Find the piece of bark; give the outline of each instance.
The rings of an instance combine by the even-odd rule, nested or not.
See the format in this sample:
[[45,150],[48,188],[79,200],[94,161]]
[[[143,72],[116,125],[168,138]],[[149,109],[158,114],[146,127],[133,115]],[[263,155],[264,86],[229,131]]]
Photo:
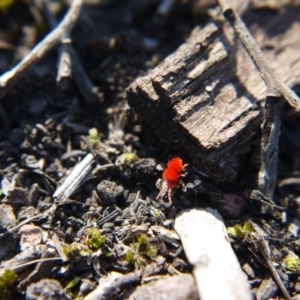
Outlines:
[[207,209],[191,210],[181,212],[176,218],[175,223],[175,229],[180,237],[183,245],[184,251],[189,262],[193,267],[193,273],[197,285],[199,296],[201,300],[211,300],[219,299],[228,300],[248,300],[252,299],[250,288],[246,276],[243,272],[235,255],[231,247],[225,226],[221,215],[215,210],[208,208]]
[[[142,78],[138,78],[127,90],[127,96],[129,103],[134,109],[155,131],[162,141],[166,143],[193,164],[214,179],[220,181],[227,179],[235,175],[239,156],[246,152],[249,140],[257,131],[261,122],[260,103],[266,97],[266,87],[254,65],[228,26],[220,26],[210,21],[204,28],[196,27],[191,34],[187,41],[148,75]],[[300,42],[297,38],[300,27],[297,17],[300,1],[293,2],[293,7],[286,7],[285,14],[276,14],[272,19],[263,17],[256,12],[250,10],[243,16],[247,23],[253,23],[251,31],[279,78],[290,87],[299,83],[300,69]],[[280,33],[277,28],[284,28]]]

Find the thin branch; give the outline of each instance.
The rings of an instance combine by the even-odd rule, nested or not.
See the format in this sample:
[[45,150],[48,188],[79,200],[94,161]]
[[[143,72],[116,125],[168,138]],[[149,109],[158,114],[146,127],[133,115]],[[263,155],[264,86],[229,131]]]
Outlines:
[[261,50],[246,26],[233,7],[228,4],[227,0],[218,0],[220,6],[223,12],[224,16],[231,25],[254,63],[259,71],[261,76],[265,83],[267,87],[267,96],[272,97],[281,97],[285,98],[288,103],[294,108],[296,112],[300,112],[300,99],[293,91],[277,78],[274,72],[269,63],[265,58]]
[[[61,44],[58,50],[58,55],[59,57],[57,74],[56,81],[64,91],[68,89],[72,76],[72,70],[70,50],[71,41],[70,36],[70,31],[65,32],[61,39]],[[58,23],[54,17],[51,13],[48,6],[48,2],[44,0],[42,3],[42,11],[48,25],[52,31],[56,27]]]
[[48,261],[60,261],[64,260],[60,257],[54,257],[52,258],[43,258],[30,261],[27,262],[19,265],[13,266],[9,266],[9,267],[4,269],[4,268],[0,270],[0,276],[2,275],[5,269],[15,270],[13,271],[18,272],[18,270],[36,263],[40,263]]
[[50,33],[38,44],[34,47],[28,55],[17,65],[9,71],[3,74],[0,78],[0,99],[2,99],[6,93],[24,73],[30,67],[37,62],[49,52],[53,48],[60,43],[62,38],[70,33],[78,19],[81,9],[84,0],[73,0],[69,10],[59,25]]
[[285,211],[285,208],[277,205],[276,204],[275,205],[273,201],[260,191],[258,190],[252,190],[249,198],[252,200],[260,202],[263,205],[270,208],[271,210],[275,210],[276,211],[281,212]]
[[263,122],[261,128],[262,132],[261,145],[261,161],[260,170],[258,176],[258,184],[259,190],[269,198],[273,200],[277,179],[277,172],[278,150],[278,145],[280,133],[280,126],[281,124],[279,114],[279,98],[270,97],[268,96],[265,101],[264,115]]
[[[87,75],[75,50],[72,44],[71,36],[70,32],[65,32],[61,40],[61,45],[59,49],[59,58],[57,74],[56,80],[62,89],[67,89],[72,77],[73,77],[80,91],[82,96],[87,103],[97,103],[102,97],[98,90],[98,88],[94,86]],[[57,23],[53,15],[51,14],[46,1],[43,1],[43,10],[48,23],[51,28],[54,28],[56,23]]]
[[264,233],[255,223],[251,222],[255,232],[254,236],[257,242],[259,252],[260,252],[264,259],[274,279],[282,292],[284,296],[287,300],[291,300],[292,299],[289,294],[278,273],[278,272],[274,266],[273,262],[270,255],[270,251],[268,243],[265,239],[264,237]]
[[54,204],[48,209],[47,209],[41,213],[26,219],[15,226],[11,228],[10,228],[5,232],[1,234],[0,235],[0,240],[11,234],[15,231],[22,227],[24,225],[30,222],[40,219],[48,217],[54,214],[58,205]]

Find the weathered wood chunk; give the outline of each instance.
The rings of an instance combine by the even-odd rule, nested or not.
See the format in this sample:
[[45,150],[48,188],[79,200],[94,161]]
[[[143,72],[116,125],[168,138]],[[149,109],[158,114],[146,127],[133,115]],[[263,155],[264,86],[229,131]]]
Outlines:
[[[240,155],[245,154],[248,147],[250,138],[258,131],[261,120],[261,102],[264,98],[266,89],[258,71],[227,25],[221,26],[211,22],[203,28],[195,27],[187,41],[146,76],[138,79],[127,89],[127,97],[130,105],[155,131],[161,140],[216,181],[222,181],[235,176]],[[277,15],[273,22],[280,26],[285,22],[291,24],[284,34],[273,33],[275,37],[263,30],[265,26],[270,31],[267,23],[260,22],[261,28],[257,27],[253,31],[254,36],[262,47],[268,45],[265,51],[267,58],[272,62],[272,66],[283,81],[291,87],[299,82],[300,70],[294,67],[300,63],[300,42],[296,38],[292,41],[291,36],[297,37],[300,27],[294,14],[295,23],[291,23],[293,13],[292,8],[287,15]],[[249,20],[254,20],[257,16],[252,11],[253,17]]]

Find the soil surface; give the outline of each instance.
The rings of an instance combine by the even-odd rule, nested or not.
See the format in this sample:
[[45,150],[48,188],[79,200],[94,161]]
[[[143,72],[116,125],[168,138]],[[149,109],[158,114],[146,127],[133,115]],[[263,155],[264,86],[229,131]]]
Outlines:
[[[237,178],[217,185],[186,161],[185,176],[172,192],[172,204],[168,200],[167,194],[156,200],[162,184],[162,173],[169,159],[179,155],[160,140],[128,105],[126,98],[126,88],[139,76],[145,75],[182,44],[196,24],[204,25],[209,19],[208,7],[192,1],[177,1],[167,17],[157,13],[160,1],[152,0],[103,1],[102,5],[92,2],[85,6],[72,34],[73,45],[86,74],[97,89],[95,103],[88,103],[76,81],[71,78],[66,88],[56,83],[58,48],[54,49],[29,70],[0,101],[0,179],[2,183],[0,192],[0,257],[1,269],[15,270],[16,279],[2,285],[4,275],[0,273],[1,299],[51,299],[82,299],[98,286],[100,280],[107,290],[102,293],[103,299],[128,299],[132,293],[140,292],[134,287],[144,288],[144,295],[151,290],[150,299],[164,299],[153,296],[163,292],[164,286],[155,285],[151,279],[168,280],[173,276],[185,274],[180,280],[166,283],[172,291],[185,290],[187,294],[177,294],[177,298],[198,299],[191,272],[191,268],[173,228],[176,214],[186,208],[209,207],[217,208],[224,217],[226,225],[243,224],[249,219],[263,229],[270,248],[271,257],[289,294],[300,297],[300,262],[294,269],[287,266],[286,257],[300,255],[299,227],[300,207],[300,140],[299,117],[286,105],[282,105],[282,128],[278,169],[278,181],[275,198],[276,206],[250,198],[251,191],[257,188],[257,175],[259,168],[260,131],[256,133],[250,143],[250,151],[240,165]],[[51,31],[41,8],[32,1],[12,1],[11,5],[0,9],[0,74],[9,70],[27,54],[35,44]],[[254,240],[247,236],[242,239],[232,238],[231,242],[256,299],[283,299],[282,293],[276,284]],[[90,153],[94,155],[90,174],[63,199],[52,197],[77,164]],[[68,8],[64,2],[46,1],[52,14],[59,22]],[[265,9],[265,15],[274,16],[281,11]],[[119,279],[112,284],[108,279],[117,274]],[[298,93],[300,85],[292,88]]]

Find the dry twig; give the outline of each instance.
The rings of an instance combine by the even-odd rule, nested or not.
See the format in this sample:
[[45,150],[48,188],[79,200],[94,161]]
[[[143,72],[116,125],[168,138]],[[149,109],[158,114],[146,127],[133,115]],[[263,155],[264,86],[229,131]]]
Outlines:
[[53,48],[60,43],[65,34],[69,34],[73,28],[79,16],[83,2],[83,0],[73,0],[69,10],[60,24],[39,43],[32,50],[22,61],[9,71],[3,74],[0,78],[0,99],[2,99],[6,93],[14,84],[24,73],[30,67],[40,60],[43,57]]
[[[62,89],[67,89],[71,79],[73,77],[83,97],[87,103],[96,103],[99,98],[99,94],[98,90],[92,83],[85,72],[83,67],[77,54],[72,45],[71,32],[69,31],[65,31],[61,39],[61,45],[59,49],[59,57],[57,74],[56,81],[58,82]],[[43,8],[46,19],[48,24],[52,29],[56,26],[57,22],[49,10],[47,3],[43,1]]]
[[280,132],[279,105],[279,100],[283,97],[296,112],[300,112],[300,100],[296,94],[293,91],[277,78],[273,71],[253,37],[233,7],[228,4],[227,0],[218,0],[224,16],[231,25],[259,71],[262,78],[266,84],[267,90],[264,113],[264,121],[262,125],[261,156],[261,165],[258,180],[258,184],[261,191],[268,197],[272,199],[274,192],[277,176],[278,141]]
[[277,270],[276,270],[271,259],[269,246],[267,241],[265,240],[263,231],[254,223],[252,221],[251,223],[255,231],[255,235],[254,233],[253,235],[257,242],[258,248],[259,251],[265,260],[266,263],[274,279],[284,295],[284,296],[287,300],[291,300],[292,299],[289,294],[280,277]]
[[253,200],[258,201],[267,206],[270,207],[270,208],[281,212],[285,210],[284,207],[279,206],[273,203],[271,199],[267,197],[261,191],[257,190],[252,190],[250,195],[250,199]]
[[[72,75],[71,67],[72,67],[71,63],[70,46],[71,41],[70,37],[71,31],[66,31],[63,36],[61,40],[61,45],[59,48],[58,52],[59,58],[57,74],[56,80],[59,84],[61,88],[65,90],[68,88]],[[51,13],[49,9],[48,4],[46,1],[42,1],[42,10],[49,27],[50,27],[52,31],[57,25],[58,23],[55,19]]]

